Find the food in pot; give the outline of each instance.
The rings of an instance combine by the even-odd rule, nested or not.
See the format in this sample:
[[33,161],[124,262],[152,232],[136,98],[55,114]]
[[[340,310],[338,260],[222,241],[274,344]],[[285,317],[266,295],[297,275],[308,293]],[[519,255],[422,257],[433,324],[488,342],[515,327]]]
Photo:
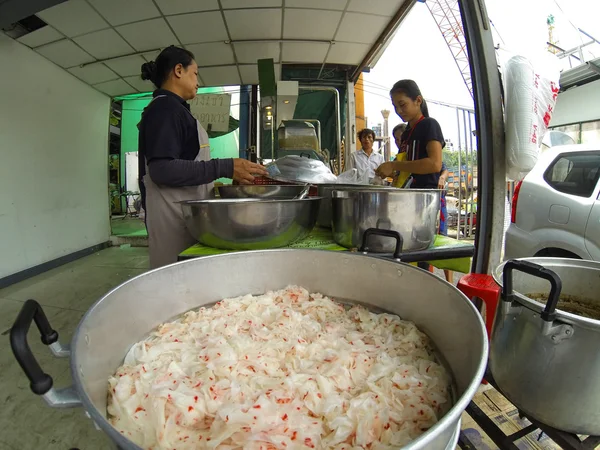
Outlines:
[[[594,299],[588,299],[578,296],[569,295],[561,293],[556,309],[591,319],[600,320],[600,305]],[[540,303],[546,304],[549,293],[534,293],[526,296]]]
[[430,341],[414,324],[389,314],[375,314],[360,306],[346,307],[320,294],[310,294],[300,287],[289,287],[281,291],[220,301],[212,307],[186,313],[182,318],[162,325],[146,339],[134,345],[128,353],[123,364],[109,380],[108,412],[112,424],[125,436],[145,449],[337,449],[385,449],[401,447],[429,429],[451,406],[450,375],[437,361]]

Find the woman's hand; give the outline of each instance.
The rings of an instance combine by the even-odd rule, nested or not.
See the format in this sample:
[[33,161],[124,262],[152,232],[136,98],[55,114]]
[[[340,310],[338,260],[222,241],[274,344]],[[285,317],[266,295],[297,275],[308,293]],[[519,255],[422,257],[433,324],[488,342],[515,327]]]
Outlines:
[[241,184],[252,184],[254,180],[254,176],[267,176],[268,174],[267,170],[262,166],[245,159],[237,158],[233,160],[233,174],[232,179],[237,182]]
[[392,177],[394,172],[395,171],[393,162],[385,162],[376,169],[376,174],[381,178],[385,178]]
[[438,184],[438,189],[445,189],[445,184],[446,180],[444,176],[443,175],[439,177]]

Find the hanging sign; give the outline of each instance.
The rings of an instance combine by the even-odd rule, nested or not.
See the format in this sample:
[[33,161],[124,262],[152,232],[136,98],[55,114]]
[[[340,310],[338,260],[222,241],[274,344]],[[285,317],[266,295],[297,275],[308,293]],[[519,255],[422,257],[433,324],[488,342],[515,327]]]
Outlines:
[[225,132],[229,130],[229,122],[231,99],[231,94],[199,94],[189,102],[192,115],[198,120],[205,130],[210,131]]

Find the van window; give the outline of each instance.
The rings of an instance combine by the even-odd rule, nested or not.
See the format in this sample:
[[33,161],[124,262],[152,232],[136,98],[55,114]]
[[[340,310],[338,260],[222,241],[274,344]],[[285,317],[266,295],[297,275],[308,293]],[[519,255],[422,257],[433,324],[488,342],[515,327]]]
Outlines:
[[545,172],[544,179],[551,187],[560,192],[583,197],[589,197],[594,193],[600,174],[600,151],[596,152],[583,152],[563,154],[558,156]]

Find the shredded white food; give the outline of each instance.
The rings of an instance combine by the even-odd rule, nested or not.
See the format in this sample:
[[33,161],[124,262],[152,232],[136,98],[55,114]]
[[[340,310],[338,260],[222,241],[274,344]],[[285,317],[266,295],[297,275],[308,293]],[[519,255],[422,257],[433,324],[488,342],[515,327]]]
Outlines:
[[431,427],[451,405],[450,378],[444,367],[436,362],[429,339],[412,323],[390,314],[374,314],[359,305],[348,309],[326,297],[298,287],[289,287],[283,291],[224,300],[211,307],[188,312],[179,320],[162,325],[145,340],[134,345],[128,353],[123,364],[109,380],[108,413],[114,426],[129,439],[145,449],[216,449],[223,450],[322,449],[351,450],[368,448],[373,450],[398,448],[413,440]]

